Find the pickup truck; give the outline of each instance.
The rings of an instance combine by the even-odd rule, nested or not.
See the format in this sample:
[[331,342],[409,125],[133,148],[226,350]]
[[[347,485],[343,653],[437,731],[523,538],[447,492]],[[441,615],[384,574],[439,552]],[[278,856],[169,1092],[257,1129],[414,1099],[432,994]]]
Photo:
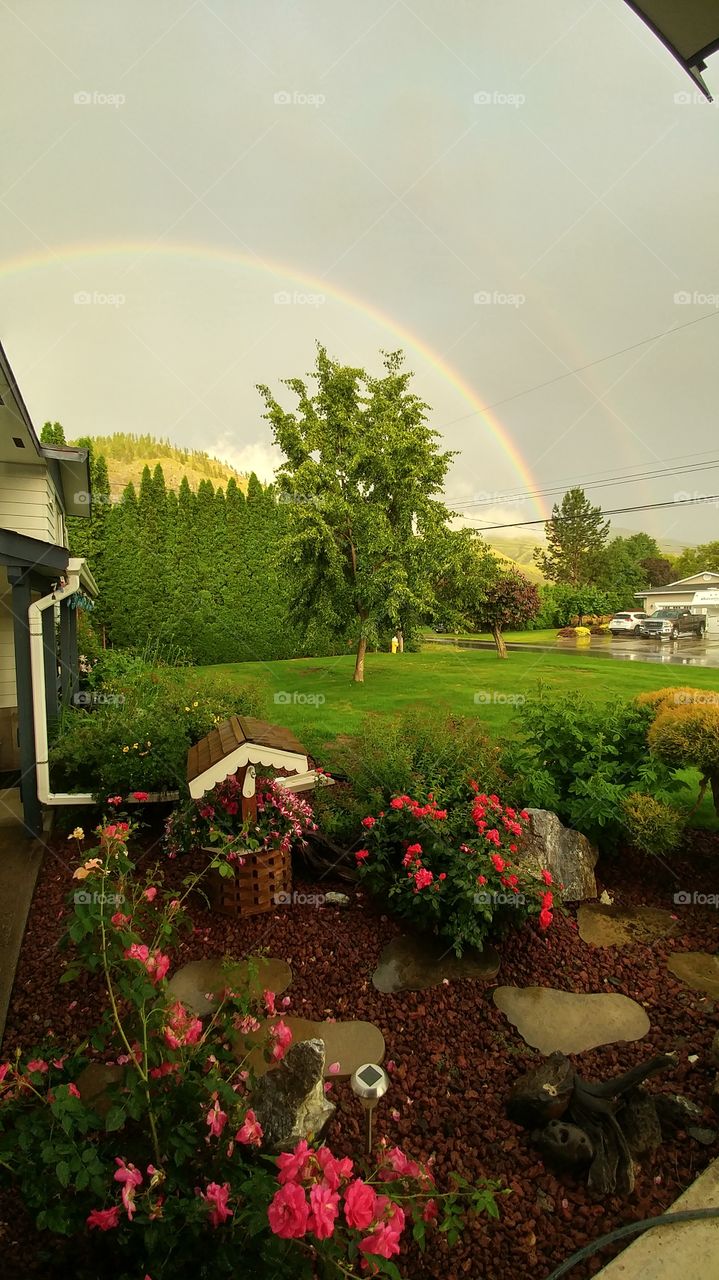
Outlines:
[[683,607],[665,607],[657,610],[641,622],[641,636],[663,639],[674,639],[683,635],[694,635],[701,639],[704,635],[706,626],[706,619],[704,615],[692,613],[690,609]]

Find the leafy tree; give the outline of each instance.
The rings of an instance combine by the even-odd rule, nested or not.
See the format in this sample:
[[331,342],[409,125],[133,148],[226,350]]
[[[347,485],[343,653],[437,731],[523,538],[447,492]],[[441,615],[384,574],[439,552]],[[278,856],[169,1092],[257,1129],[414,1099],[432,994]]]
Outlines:
[[606,544],[610,523],[603,520],[601,508],[592,506],[581,488],[576,487],[569,490],[564,496],[560,505],[554,505],[551,519],[545,525],[547,549],[536,547],[533,558],[547,579],[576,586],[592,581],[596,568],[597,557]]
[[298,401],[295,413],[284,410],[267,386],[258,386],[274,436],[285,457],[276,475],[288,512],[287,558],[293,574],[292,608],[304,622],[319,616],[328,630],[342,636],[352,626],[357,644],[354,681],[362,682],[367,644],[385,618],[400,626],[403,611],[430,612],[433,602],[430,577],[416,572],[418,540],[430,544],[447,529],[450,512],[436,496],[441,492],[451,455],[438,449],[438,435],[426,423],[426,406],[410,389],[411,374],[403,369],[402,352],[384,353],[385,376],[377,378],[362,370],[331,361],[324,347],[318,345],[313,392],[300,377],[284,380]]
[[688,548],[678,556],[675,564],[676,578],[679,579],[691,576],[705,570],[719,572],[719,541],[715,540],[698,546],[694,548]]
[[64,446],[66,442],[63,426],[58,422],[50,423],[49,421],[44,423],[40,436],[40,443],[51,446]]
[[664,586],[676,578],[675,566],[668,557],[659,555],[651,555],[640,562],[647,576],[649,587]]
[[541,602],[538,588],[527,579],[517,570],[501,571],[494,581],[487,587],[485,596],[477,602],[475,615],[480,629],[485,627],[490,630],[495,641],[498,657],[504,660],[507,656],[507,650],[502,631],[508,627],[520,629],[535,618],[539,612]]

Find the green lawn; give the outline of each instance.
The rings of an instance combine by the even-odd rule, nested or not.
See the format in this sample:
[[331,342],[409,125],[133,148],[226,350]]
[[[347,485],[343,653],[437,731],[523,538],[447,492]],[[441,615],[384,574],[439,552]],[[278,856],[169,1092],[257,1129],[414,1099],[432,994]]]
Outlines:
[[[544,644],[553,643],[557,640],[558,628],[552,628],[533,631],[507,631],[502,633],[506,642],[511,643]],[[430,631],[423,634],[423,639],[429,641],[437,639],[443,640],[464,639],[472,639],[493,642],[493,638],[490,633],[471,633],[467,632],[445,633],[437,633]]]

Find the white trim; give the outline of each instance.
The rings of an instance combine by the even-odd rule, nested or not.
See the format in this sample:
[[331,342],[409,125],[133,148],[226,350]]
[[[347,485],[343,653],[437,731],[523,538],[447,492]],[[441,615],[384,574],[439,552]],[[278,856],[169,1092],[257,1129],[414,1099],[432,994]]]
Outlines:
[[277,769],[285,769],[297,774],[307,772],[309,763],[307,756],[251,742],[245,742],[188,783],[190,795],[193,799],[199,799],[216,785],[232,775],[247,764],[260,765]]

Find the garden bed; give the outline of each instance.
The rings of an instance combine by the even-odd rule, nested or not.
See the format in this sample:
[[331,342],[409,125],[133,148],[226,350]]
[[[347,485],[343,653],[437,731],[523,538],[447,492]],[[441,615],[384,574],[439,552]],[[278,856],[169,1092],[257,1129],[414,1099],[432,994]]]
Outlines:
[[[715,1004],[668,975],[665,961],[670,950],[716,950],[717,912],[700,907],[678,906],[677,934],[650,944],[596,949],[580,941],[573,914],[557,914],[551,930],[541,934],[534,923],[500,943],[501,969],[496,982],[456,981],[424,991],[382,995],[370,981],[382,948],[400,930],[397,924],[350,888],[350,907],[299,905],[241,921],[212,915],[199,902],[193,910],[194,932],[172,955],[173,966],[226,951],[237,957],[262,949],[291,963],[290,1012],[310,1019],[355,1018],[377,1023],[385,1036],[393,1086],[377,1113],[377,1133],[421,1160],[433,1157],[440,1186],[454,1169],[471,1178],[502,1178],[513,1194],[500,1199],[500,1222],[479,1218],[452,1251],[434,1237],[425,1256],[398,1259],[402,1273],[423,1280],[544,1278],[575,1249],[626,1222],[650,1217],[666,1209],[718,1152],[716,1145],[705,1148],[682,1132],[662,1143],[653,1161],[642,1166],[632,1195],[595,1200],[576,1177],[551,1173],[531,1145],[528,1135],[505,1117],[505,1098],[515,1078],[538,1060],[491,1001],[495,984],[550,985],[574,992],[619,991],[645,1005],[652,1027],[643,1041],[600,1048],[572,1060],[585,1078],[606,1079],[658,1052],[678,1051],[679,1064],[648,1087],[683,1094],[706,1111],[701,1124],[711,1123],[708,1105],[712,1076],[707,1053],[719,1020]],[[58,841],[44,861],[31,911],[6,1027],[3,1059],[19,1046],[29,1048],[52,1030],[61,1043],[82,1038],[96,1019],[103,997],[91,981],[57,987],[64,961],[56,948],[71,882],[67,842]],[[715,893],[718,838],[695,832],[686,850],[672,862],[676,877],[659,864],[625,859],[603,865],[605,885],[619,905],[644,904],[675,910],[672,897],[680,888]],[[0,1245],[7,1277],[52,1275],[46,1264],[34,1266],[39,1237],[11,1195],[0,1197]],[[334,1082],[330,1095],[338,1107],[325,1136],[337,1155],[360,1154],[364,1118],[347,1082]],[[613,1253],[610,1249],[572,1271],[570,1280],[592,1277]],[[309,895],[348,885],[303,882],[300,865],[294,889]],[[186,860],[165,864],[169,883],[188,874]],[[146,860],[160,855],[148,837]]]

